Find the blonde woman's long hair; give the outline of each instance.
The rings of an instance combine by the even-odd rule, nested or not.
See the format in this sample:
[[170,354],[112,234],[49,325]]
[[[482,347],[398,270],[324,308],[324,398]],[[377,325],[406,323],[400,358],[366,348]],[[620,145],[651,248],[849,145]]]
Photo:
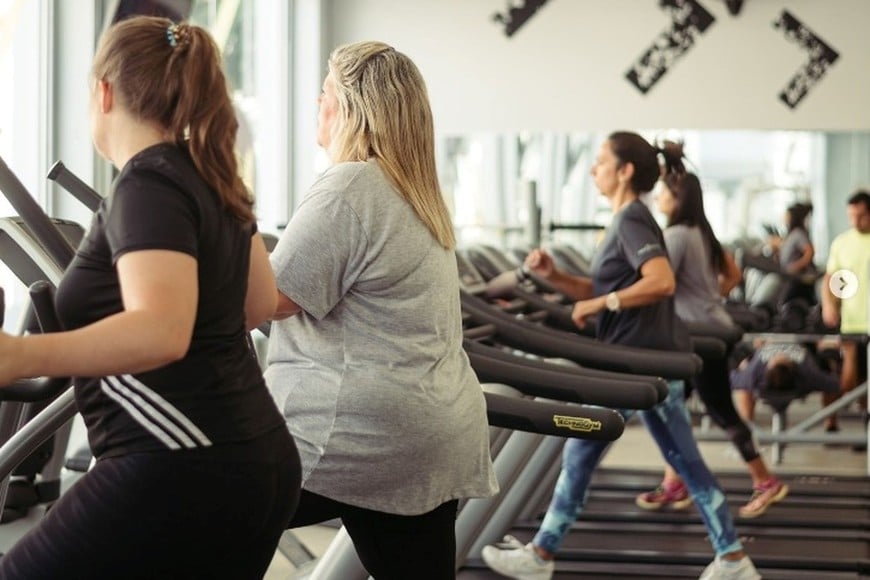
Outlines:
[[414,63],[405,55],[385,43],[368,41],[339,46],[331,54],[328,64],[335,86],[339,109],[328,152],[333,162],[376,160],[394,186],[409,204],[440,245],[449,250],[455,249],[455,237],[451,217],[442,195],[437,176],[434,149],[434,123],[424,80]]

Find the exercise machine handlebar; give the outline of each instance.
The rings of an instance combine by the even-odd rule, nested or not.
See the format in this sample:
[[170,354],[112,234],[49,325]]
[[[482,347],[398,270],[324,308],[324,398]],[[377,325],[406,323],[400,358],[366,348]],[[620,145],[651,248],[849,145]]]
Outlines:
[[103,197],[67,168],[61,161],[57,161],[50,169],[47,175],[48,179],[54,181],[68,191],[89,209],[95,213],[103,199]]
[[[0,388],[0,400],[23,402],[33,402],[53,399],[69,386],[71,379],[67,377],[42,377],[36,378],[21,379]],[[45,280],[33,283],[29,288],[32,305],[42,333],[56,332],[62,329],[55,310],[53,300],[53,286]],[[1,308],[6,304],[0,304]]]

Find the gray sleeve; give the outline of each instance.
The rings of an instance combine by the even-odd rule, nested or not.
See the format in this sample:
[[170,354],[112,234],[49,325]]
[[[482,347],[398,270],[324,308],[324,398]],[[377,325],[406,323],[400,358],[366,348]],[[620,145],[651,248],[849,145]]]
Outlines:
[[673,272],[677,272],[680,268],[686,255],[689,232],[687,228],[680,226],[673,226],[663,230],[664,238],[667,251]]
[[367,245],[365,233],[356,214],[342,198],[340,191],[325,189],[321,187],[311,191],[292,217],[270,257],[279,291],[292,300],[306,312],[319,320],[326,316],[344,296],[357,278],[364,263],[365,249]]
[[793,229],[786,237],[780,250],[780,264],[782,268],[787,268],[793,262],[800,258],[805,250],[810,244],[808,235],[802,229]]

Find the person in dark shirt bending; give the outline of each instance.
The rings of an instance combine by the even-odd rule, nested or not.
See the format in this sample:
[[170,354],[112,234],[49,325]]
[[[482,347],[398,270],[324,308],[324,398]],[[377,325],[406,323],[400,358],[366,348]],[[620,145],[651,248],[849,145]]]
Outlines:
[[52,508],[45,518],[0,559],[0,578],[262,578],[271,561],[280,536],[298,501],[300,478],[299,458],[293,441],[266,388],[260,366],[248,347],[247,332],[272,316],[277,305],[277,290],[263,241],[257,231],[252,198],[239,177],[233,150],[237,125],[216,45],[202,28],[155,17],[135,17],[110,27],[102,39],[94,61],[90,110],[92,135],[97,151],[121,171],[97,212],[58,289],[55,303],[66,332],[18,337],[0,335],[0,385],[28,376],[74,376],[76,401],[97,463]]
[[[840,383],[836,371],[824,369],[809,349],[801,344],[786,344],[771,342],[759,345],[753,354],[741,361],[737,368],[730,371],[731,386],[734,391],[735,403],[745,421],[754,421],[754,410],[757,399],[768,394],[778,394],[801,398],[815,391],[832,394],[840,393]],[[834,350],[829,347],[828,352]]]

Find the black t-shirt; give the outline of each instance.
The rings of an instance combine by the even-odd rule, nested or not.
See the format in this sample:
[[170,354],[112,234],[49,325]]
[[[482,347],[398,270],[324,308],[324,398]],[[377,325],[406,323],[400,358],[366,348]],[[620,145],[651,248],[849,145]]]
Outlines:
[[[646,206],[637,199],[615,215],[595,253],[591,266],[594,294],[598,296],[629,287],[641,278],[640,268],[647,261],[653,258],[667,255],[663,234]],[[604,310],[598,315],[596,335],[603,342],[638,347],[672,351],[690,351],[690,346],[687,329],[676,317],[674,301],[672,297],[640,308],[628,308],[615,312]]]
[[67,329],[79,328],[124,310],[115,263],[122,254],[138,250],[159,249],[183,252],[196,258],[198,266],[198,306],[190,349],[183,359],[147,372],[76,381],[76,402],[87,426],[91,448],[97,457],[117,456],[131,452],[205,448],[216,444],[248,441],[277,428],[286,428],[267,390],[259,365],[247,345],[244,309],[250,257],[251,238],[256,226],[244,225],[222,208],[217,194],[201,179],[187,152],[171,144],[159,144],[137,154],[124,167],[114,184],[113,193],[102,202],[58,289],[56,300],[59,317]]

